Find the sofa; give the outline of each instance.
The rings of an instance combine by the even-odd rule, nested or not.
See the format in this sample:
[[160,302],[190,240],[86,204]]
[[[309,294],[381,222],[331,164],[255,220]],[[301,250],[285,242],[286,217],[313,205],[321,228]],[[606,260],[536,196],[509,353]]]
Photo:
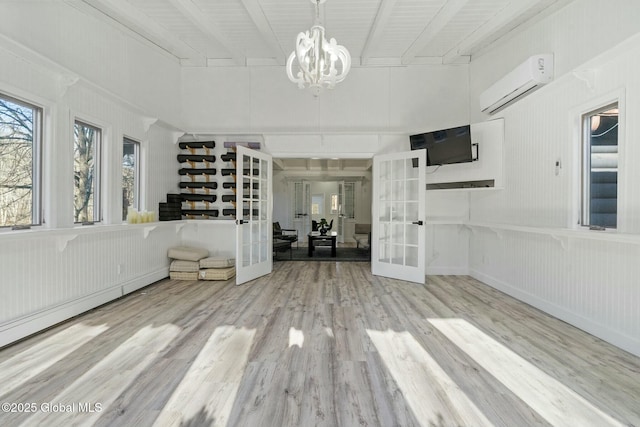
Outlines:
[[356,242],[357,248],[370,249],[371,243],[371,224],[356,223],[354,231],[353,238]]

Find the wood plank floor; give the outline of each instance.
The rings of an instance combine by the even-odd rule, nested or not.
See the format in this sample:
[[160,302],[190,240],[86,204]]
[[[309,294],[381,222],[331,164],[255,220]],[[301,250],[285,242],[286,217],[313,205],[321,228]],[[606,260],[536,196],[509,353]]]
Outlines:
[[0,411],[0,425],[66,426],[75,425],[120,426],[440,426],[640,426],[640,359],[464,276],[429,276],[425,286],[372,276],[369,263],[277,262],[272,274],[239,287],[230,282],[189,282],[165,280],[0,351],[0,402],[15,404]]

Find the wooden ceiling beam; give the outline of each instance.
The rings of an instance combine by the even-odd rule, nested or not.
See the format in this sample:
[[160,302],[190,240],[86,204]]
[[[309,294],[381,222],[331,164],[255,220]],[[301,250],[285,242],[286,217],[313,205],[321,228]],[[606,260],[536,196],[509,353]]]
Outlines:
[[446,64],[459,62],[459,57],[470,57],[473,52],[479,47],[486,43],[491,41],[492,36],[501,31],[508,25],[516,21],[527,11],[538,4],[541,0],[520,0],[516,1],[512,1],[489,20],[481,26],[469,36],[443,56],[443,63]]
[[284,65],[286,60],[284,52],[262,8],[259,3],[259,0],[241,0],[244,6],[262,37],[271,48],[278,65]]
[[382,0],[372,26],[361,54],[361,65],[368,65],[372,57],[371,53],[378,44],[383,35],[393,11],[393,9],[398,0]]
[[170,53],[181,61],[191,65],[206,65],[206,58],[199,52],[192,48],[177,37],[172,36],[170,32],[138,9],[125,0],[83,0],[84,3],[92,7],[130,30],[134,33],[150,42],[154,45]]
[[236,65],[246,65],[246,57],[238,51],[222,32],[218,28],[216,23],[207,18],[201,9],[200,9],[190,0],[169,0],[170,3],[177,9],[190,21],[209,39],[225,48],[230,54],[231,58]]
[[443,6],[429,24],[425,28],[418,38],[412,44],[402,56],[402,64],[406,65],[413,63],[418,55],[446,26],[467,3],[470,0],[448,0]]

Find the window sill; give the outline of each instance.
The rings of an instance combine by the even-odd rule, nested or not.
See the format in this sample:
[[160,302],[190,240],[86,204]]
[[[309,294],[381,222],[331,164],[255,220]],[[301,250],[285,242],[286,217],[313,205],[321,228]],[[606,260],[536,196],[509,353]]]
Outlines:
[[623,233],[613,229],[597,230],[590,230],[586,228],[573,229],[565,228],[536,227],[501,224],[485,223],[465,222],[463,225],[473,230],[480,228],[490,229],[499,234],[506,231],[547,235],[553,238],[563,241],[570,239],[584,239],[621,243],[632,244],[640,244],[640,234]]
[[142,230],[147,235],[150,230],[156,228],[181,227],[188,221],[163,221],[161,222],[153,222],[134,224],[123,223],[121,224],[108,224],[78,225],[68,228],[59,228],[51,229],[40,226],[25,230],[8,230],[4,232],[0,232],[0,241],[6,241],[27,239],[34,238],[38,239],[52,237],[75,236],[89,234],[105,233],[136,229]]

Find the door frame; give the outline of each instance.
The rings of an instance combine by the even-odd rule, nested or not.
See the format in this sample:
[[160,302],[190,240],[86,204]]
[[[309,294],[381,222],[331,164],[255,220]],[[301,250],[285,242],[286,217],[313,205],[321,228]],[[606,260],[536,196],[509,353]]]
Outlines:
[[[426,279],[426,234],[424,226],[426,217],[426,149],[374,156],[373,172],[372,219],[371,264],[372,274],[392,278],[424,284]],[[402,213],[396,218],[392,208],[403,205]],[[418,238],[410,244],[406,241],[415,234]],[[395,194],[402,188],[404,195]],[[396,255],[402,251],[400,262]],[[407,194],[414,189],[418,194]],[[407,216],[414,215],[417,209],[417,218]],[[408,207],[411,207],[411,214],[407,214]],[[393,166],[399,166],[398,170],[394,170]]]
[[[273,233],[272,214],[273,208],[272,169],[272,156],[262,152],[238,145],[236,149],[236,286],[273,272]],[[253,175],[255,159],[257,160],[258,168],[258,175]],[[248,175],[245,174],[245,159],[248,159]],[[248,192],[245,192],[244,184],[246,181],[249,185]],[[257,183],[257,193],[254,191]],[[248,208],[248,215],[244,210]]]

